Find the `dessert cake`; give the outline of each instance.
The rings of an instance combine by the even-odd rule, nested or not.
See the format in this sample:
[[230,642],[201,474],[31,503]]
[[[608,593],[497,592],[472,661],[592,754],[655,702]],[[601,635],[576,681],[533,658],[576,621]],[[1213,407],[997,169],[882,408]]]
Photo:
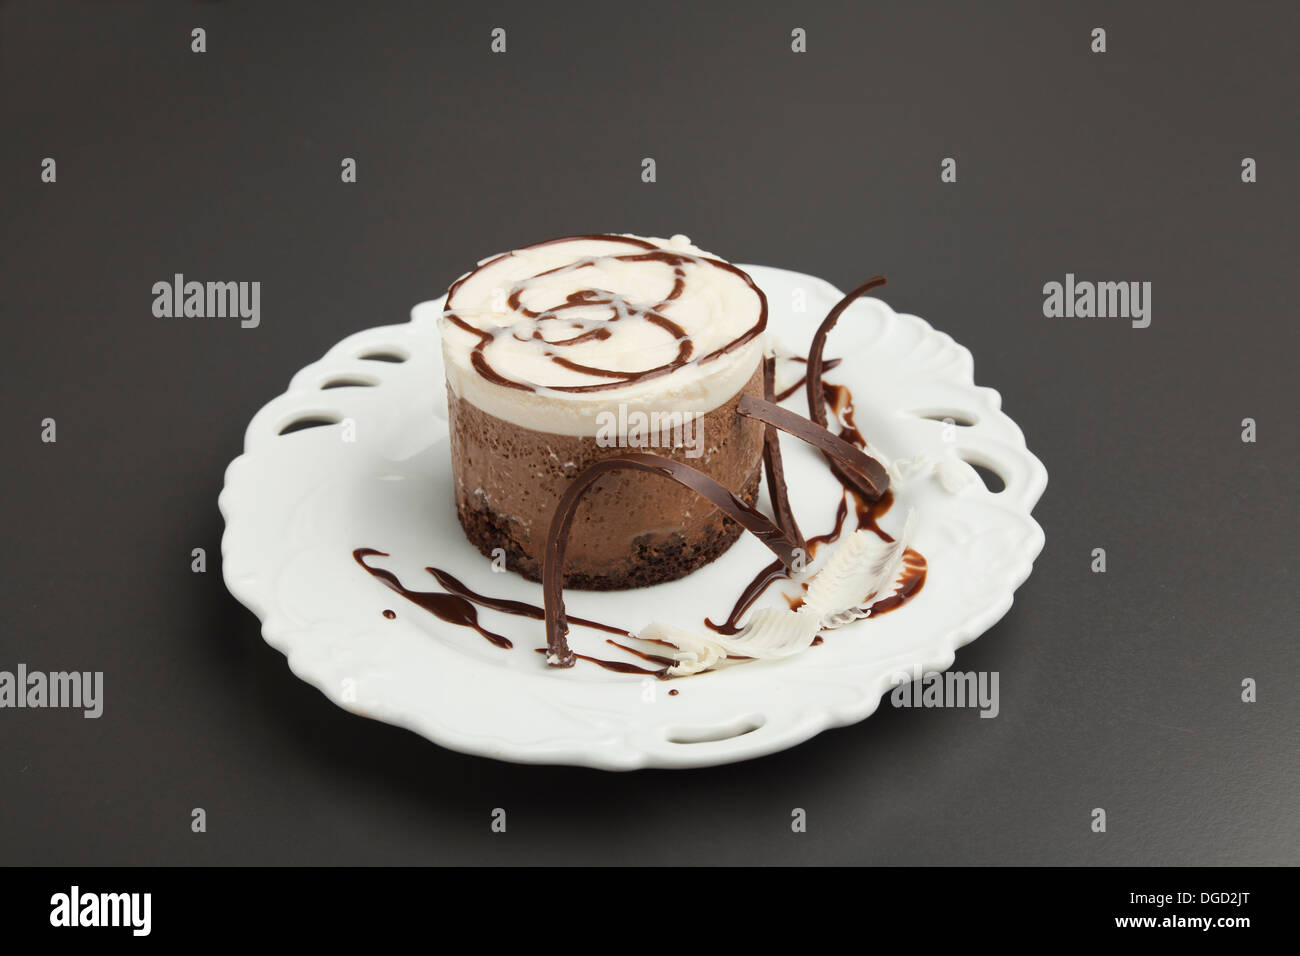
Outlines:
[[[682,235],[667,240],[624,235],[586,235],[551,240],[489,258],[450,286],[441,323],[456,507],[461,525],[472,544],[531,580],[541,580],[548,531],[558,503],[575,478],[603,459],[644,451],[695,468],[752,507],[763,475],[764,423],[736,412],[743,395],[764,398],[763,354],[768,305],[762,292],[744,271],[695,247]],[[731,516],[688,488],[646,470],[609,471],[587,492],[571,519],[562,586],[583,589],[631,588],[677,579],[717,558],[740,536],[743,527]]]
[[[777,355],[765,355],[766,299],[745,272],[696,248],[683,236],[663,240],[624,235],[587,235],[553,240],[487,259],[451,286],[441,320],[457,513],[467,536],[484,552],[542,585],[543,606],[477,593],[445,569],[426,567],[442,591],[412,591],[391,571],[368,562],[389,553],[366,547],[353,549],[353,560],[391,590],[448,623],[471,628],[499,648],[512,649],[512,640],[479,622],[478,608],[544,622],[546,664],[565,669],[582,660],[611,671],[672,679],[742,663],[791,657],[821,643],[821,633],[888,612],[916,597],[928,573],[924,556],[910,547],[911,510],[898,534],[885,533],[876,520],[892,506],[890,470],[871,454],[854,420],[850,389],[824,382],[826,338],[850,304],[886,281],[879,275],[841,297],[812,335],[800,383],[777,389]],[[709,634],[658,619],[633,631],[607,622],[567,616],[564,589],[625,589],[680,578],[725,551],[746,530],[776,558],[743,586],[725,620],[703,619]],[[787,434],[821,453],[841,490],[833,529],[807,538],[799,528],[785,478],[778,433]],[[597,631],[637,663],[578,653],[568,643],[570,624]],[[769,606],[754,607],[769,587],[783,580],[800,590]],[[801,383],[807,394],[808,418],[779,406]],[[771,516],[754,507],[761,478],[767,486]],[[915,474],[940,467],[915,458]],[[828,389],[837,426],[830,430]]]

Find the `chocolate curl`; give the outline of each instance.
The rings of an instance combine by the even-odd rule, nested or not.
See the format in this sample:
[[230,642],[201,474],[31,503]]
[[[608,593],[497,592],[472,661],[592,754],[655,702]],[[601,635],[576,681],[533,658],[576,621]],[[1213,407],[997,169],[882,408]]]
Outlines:
[[547,660],[551,666],[570,667],[576,659],[566,640],[568,625],[563,599],[563,565],[569,532],[576,509],[585,491],[604,473],[623,470],[638,470],[662,475],[696,492],[736,521],[771,550],[786,567],[794,569],[796,544],[785,532],[721,484],[697,469],[673,460],[650,454],[634,454],[607,458],[595,463],[579,474],[561,497],[553,516],[549,530],[543,564],[543,590],[548,651]]
[[[826,338],[846,308],[855,300],[870,291],[885,284],[887,280],[882,276],[876,276],[847,294],[833,307],[816,331],[810,347],[806,383],[809,416],[814,423],[825,428],[827,423],[825,395],[822,380],[822,373],[824,369],[823,354]],[[831,470],[842,483],[859,491],[857,483],[842,470],[831,456],[827,455]],[[867,497],[874,501],[883,491],[879,493]]]
[[738,414],[757,420],[786,432],[818,449],[831,461],[833,468],[852,489],[870,500],[878,500],[889,487],[888,475],[883,466],[856,446],[846,441],[815,422],[772,403],[757,399],[750,395],[742,395],[737,407]]
[[[790,504],[777,431],[770,423],[765,423],[763,447],[764,468],[776,524],[790,536],[801,550],[807,549]],[[763,363],[763,378],[764,398],[767,403],[774,403],[775,359],[767,356]]]

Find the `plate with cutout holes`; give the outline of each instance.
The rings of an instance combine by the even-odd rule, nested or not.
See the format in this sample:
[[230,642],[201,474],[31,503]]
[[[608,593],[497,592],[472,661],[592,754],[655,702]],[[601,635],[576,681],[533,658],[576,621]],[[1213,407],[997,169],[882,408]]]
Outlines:
[[[828,340],[826,356],[846,359],[825,378],[852,389],[858,427],[880,454],[893,462],[923,457],[959,463],[944,470],[945,481],[921,472],[894,482],[895,503],[879,524],[896,532],[909,508],[915,511],[912,545],[926,557],[929,571],[922,591],[896,611],[827,632],[823,643],[789,660],[750,662],[671,681],[608,671],[580,661],[571,669],[548,668],[535,649],[546,645],[541,622],[480,609],[480,623],[514,642],[508,651],[410,604],[355,564],[353,549],[374,548],[390,557],[370,559],[416,591],[440,590],[425,568],[442,567],[478,593],[541,605],[541,586],[497,569],[464,538],[454,507],[438,318],[443,298],[415,306],[410,322],[354,333],[294,376],[287,391],[258,411],[246,430],[244,452],[229,465],[219,503],[226,525],[222,545],[224,579],[230,591],[261,620],[264,640],[287,656],[291,671],[348,711],[409,729],[446,748],[508,761],[589,766],[611,770],[718,765],[769,754],[870,716],[891,686],[952,665],[955,652],[1005,615],[1045,541],[1031,514],[1048,478],[993,389],[975,386],[971,353],[918,317],[896,313],[877,298],[853,302]],[[623,592],[565,592],[569,614],[636,630],[656,619],[704,633],[703,618],[724,619],[741,589],[771,555],[747,534],[719,559],[679,581]],[[822,279],[774,268],[744,266],[769,297],[769,332],[785,349],[804,355],[817,325],[842,294]],[[793,507],[805,535],[832,529],[839,489],[817,452],[783,434],[782,448]],[[578,653],[637,662],[604,642],[608,635],[574,626],[569,639]],[[806,415],[802,389],[784,404]],[[773,590],[758,606],[782,600]]]

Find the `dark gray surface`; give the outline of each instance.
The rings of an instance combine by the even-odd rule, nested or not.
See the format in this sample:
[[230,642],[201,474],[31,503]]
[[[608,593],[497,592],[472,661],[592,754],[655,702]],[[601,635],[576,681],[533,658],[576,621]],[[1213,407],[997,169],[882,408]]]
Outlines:
[[[2,667],[104,669],[106,713],[98,722],[60,711],[0,711],[0,863],[349,862],[1300,863],[1295,554],[1297,147],[1294,4],[949,4],[716,5],[436,5],[0,3],[0,215],[5,223],[0,290],[7,339]],[[347,715],[296,679],[220,581],[217,492],[249,417],[301,367],[351,331],[399,321],[482,255],[553,235],[587,231],[683,232],[725,257],[816,273],[844,288],[882,271],[890,305],[924,316],[973,350],[978,382],[997,388],[1052,476],[1038,510],[1048,545],[1007,619],[957,656],[957,668],[1001,673],[1001,715],[892,709],[768,759],[703,771],[631,773],[513,766],[447,752],[407,732]],[[174,273],[263,282],[263,324],[153,318],[150,286]],[[1153,324],[1043,318],[1041,287],[1065,276],[1153,281]],[[359,183],[339,183],[341,157],[358,158]],[[508,29],[509,53],[488,53],[492,27]],[[191,547],[213,556],[207,575],[189,572]],[[959,183],[939,183],[942,157],[958,158]],[[1109,53],[1089,53],[1091,27],[1107,28]],[[1257,158],[1260,182],[1240,183],[1241,157]],[[189,52],[191,27],[208,29],[208,53]],[[792,27],[808,29],[808,54],[789,52]],[[207,809],[209,833],[190,833],[190,808]],[[509,833],[489,832],[492,807],[509,811]],[[1239,702],[1242,678],[1259,680],[1259,703]],[[1108,549],[1109,573],[1088,571],[1093,547]],[[42,157],[58,159],[58,183],[39,182]],[[808,833],[790,833],[791,807],[808,810]],[[1091,808],[1107,808],[1108,833],[1089,832]],[[1239,441],[1243,417],[1259,420],[1258,444]],[[639,181],[643,156],[657,158],[658,183]],[[39,442],[44,417],[58,419],[57,445]]]

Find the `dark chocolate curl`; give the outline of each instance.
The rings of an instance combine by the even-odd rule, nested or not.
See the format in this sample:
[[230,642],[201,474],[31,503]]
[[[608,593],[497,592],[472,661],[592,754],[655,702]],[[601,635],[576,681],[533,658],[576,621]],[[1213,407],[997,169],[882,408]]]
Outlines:
[[[770,424],[765,422],[763,450],[763,459],[770,498],[776,523],[794,540],[800,549],[806,550],[806,546],[789,502],[788,488],[785,479],[777,430]],[[764,399],[774,404],[775,358],[769,357],[764,359],[763,368]]]
[[757,399],[750,395],[742,395],[737,407],[738,415],[757,420],[786,432],[818,449],[836,466],[854,490],[869,500],[879,499],[889,487],[888,475],[883,466],[856,446],[834,434],[821,425],[772,403]]
[[[826,405],[822,377],[824,366],[823,355],[826,338],[837,322],[840,316],[853,301],[870,291],[885,284],[887,280],[882,276],[876,276],[845,295],[831,310],[816,331],[810,346],[806,383],[809,417],[817,424],[823,427],[827,426]],[[826,455],[832,472],[845,485],[856,488],[856,484],[836,463],[830,455]]]
[[754,535],[779,558],[784,565],[794,569],[797,545],[786,533],[720,483],[697,469],[673,460],[650,454],[634,454],[603,459],[581,472],[567,489],[556,507],[548,533],[543,564],[543,589],[549,665],[571,667],[576,657],[567,642],[568,625],[563,602],[563,565],[569,532],[576,509],[584,493],[604,473],[622,470],[637,470],[660,474],[698,493]]
[[887,282],[884,276],[876,276],[847,294],[832,308],[816,331],[811,344],[807,362],[806,386],[810,418],[819,425],[825,427],[827,423],[824,391],[821,378],[824,368],[823,355],[826,338],[846,308],[859,297]]

